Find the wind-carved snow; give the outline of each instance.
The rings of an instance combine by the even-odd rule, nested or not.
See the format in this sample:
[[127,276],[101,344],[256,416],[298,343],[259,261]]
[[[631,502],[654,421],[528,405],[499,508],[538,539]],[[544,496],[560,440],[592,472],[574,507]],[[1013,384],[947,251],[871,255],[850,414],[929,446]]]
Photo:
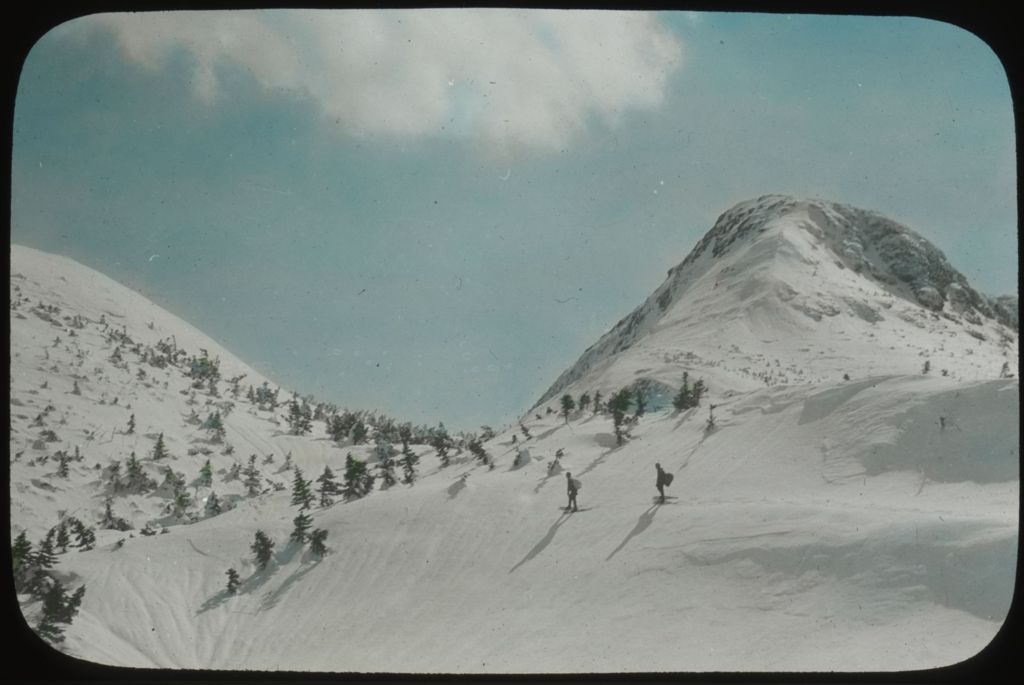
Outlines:
[[[59,553],[55,573],[73,587],[84,582],[88,591],[61,649],[83,659],[125,666],[174,668],[479,673],[753,670],[894,670],[928,668],[957,662],[979,652],[999,630],[1012,598],[1017,549],[1019,492],[1019,395],[1016,334],[974,306],[968,290],[954,277],[938,292],[947,298],[941,311],[924,308],[915,295],[931,285],[913,276],[902,291],[864,273],[882,259],[861,239],[862,272],[835,250],[849,212],[772,196],[731,209],[644,305],[589,350],[551,396],[637,384],[666,404],[685,369],[711,387],[703,405],[680,412],[654,408],[630,428],[626,443],[617,447],[610,416],[579,409],[562,418],[556,401],[542,402],[514,425],[484,443],[494,469],[456,450],[447,469],[427,444],[410,446],[421,457],[417,481],[313,510],[314,525],[329,532],[323,559],[288,541],[296,508],[290,504],[292,472],[281,468],[285,453],[312,479],[327,465],[340,475],[348,453],[373,465],[372,446],[332,443],[318,420],[310,437],[288,435],[283,419],[236,397],[223,422],[234,454],[205,442],[205,432],[184,420],[194,408],[203,416],[228,398],[189,392],[180,371],[143,364],[129,354],[127,369],[114,365],[100,316],[146,346],[171,336],[192,354],[202,348],[221,359],[225,377],[245,373],[244,386],[265,380],[203,334],[116,283],[67,260],[12,245],[11,314],[11,537],[24,529],[34,544],[65,514],[96,526],[104,507],[103,468],[134,450],[143,459],[163,432],[172,468],[194,478],[207,457],[215,470],[212,487],[190,484],[200,502],[213,490],[236,505],[218,516],[170,517],[160,495],[113,494],[113,510],[135,526],[129,531],[97,528],[95,550]],[[264,477],[263,492],[251,498],[226,471],[255,452]],[[257,569],[249,547],[258,528],[277,543],[267,569]],[[63,479],[54,474],[53,451],[79,446],[83,456]],[[655,462],[676,475],[665,504],[656,502]],[[583,481],[577,513],[566,513],[565,472]],[[59,441],[42,441],[33,419],[42,412]],[[242,585],[234,596],[225,591],[226,569],[238,570]],[[22,596],[26,617],[33,625],[39,606]],[[705,430],[709,402],[715,404],[716,429]],[[138,532],[147,522],[168,532],[149,537]],[[139,423],[132,436],[122,430],[131,412]],[[982,319],[967,321],[965,301]],[[145,462],[154,478],[163,466]]]

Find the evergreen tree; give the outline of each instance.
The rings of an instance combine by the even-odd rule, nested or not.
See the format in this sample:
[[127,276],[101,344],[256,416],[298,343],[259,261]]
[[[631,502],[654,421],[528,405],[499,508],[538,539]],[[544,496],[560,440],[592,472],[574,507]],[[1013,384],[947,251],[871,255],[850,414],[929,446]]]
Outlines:
[[41,636],[53,643],[60,643],[63,639],[63,625],[70,624],[77,612],[85,591],[85,586],[79,587],[69,598],[62,583],[55,579],[43,596],[43,605],[40,621],[36,629]]
[[251,550],[254,554],[257,565],[262,571],[270,561],[274,546],[273,542],[262,530],[256,530],[254,541],[251,546]]
[[412,428],[409,422],[401,424],[398,428],[399,439],[402,445],[402,453],[405,454],[409,451],[409,444],[412,438]]
[[258,494],[261,482],[260,477],[260,472],[255,463],[256,455],[252,454],[249,459],[248,464],[243,473],[245,477],[243,484],[247,490],[247,494],[251,497]]
[[586,410],[590,404],[591,400],[590,396],[587,392],[581,393],[578,403],[579,408],[582,412]]
[[70,543],[70,537],[66,525],[63,521],[57,528],[55,546],[59,549],[61,553],[66,553],[67,547]]
[[468,443],[467,449],[484,464],[488,464],[488,456],[480,441],[475,438]]
[[241,583],[239,575],[235,569],[229,568],[226,574],[228,579],[227,582],[227,586],[226,590],[229,595],[235,595]]
[[300,405],[297,395],[293,395],[293,397],[289,404],[289,411],[287,419],[290,433],[294,435],[305,435],[310,431],[312,424],[311,415],[311,411],[307,403],[304,400]]
[[377,469],[382,482],[381,489],[386,489],[394,485],[397,481],[394,471],[394,448],[389,442],[381,441],[375,445],[374,452],[378,460]]
[[24,530],[19,533],[12,545],[12,558],[13,568],[15,572],[32,562],[33,558],[32,551],[32,544],[28,541],[26,532]]
[[[83,551],[87,551],[92,549],[95,543],[95,535],[92,529],[87,527],[79,519],[72,519],[72,525],[76,540],[76,545]],[[120,530],[125,530],[130,527],[125,519],[116,519],[117,522],[121,522],[125,525]]]
[[703,379],[698,379],[693,385],[691,393],[691,406],[699,406],[701,399],[706,392],[707,389]]
[[222,506],[216,492],[211,492],[206,501],[205,507],[206,515],[209,516],[215,516],[222,513]]
[[54,550],[54,545],[55,529],[51,528],[38,546],[38,550],[33,559],[33,564],[43,570],[47,570],[53,567],[56,561]]
[[218,444],[223,442],[226,436],[226,432],[221,415],[219,411],[215,411],[203,422],[202,427],[209,434],[211,443]]
[[924,374],[928,374],[930,371],[930,360],[926,360],[923,365],[922,372]]
[[568,423],[569,415],[575,408],[575,401],[571,395],[567,393],[562,396],[561,401],[561,411],[566,423]]
[[314,496],[310,488],[311,483],[303,478],[303,474],[301,468],[295,466],[292,491],[291,504],[299,507],[301,511],[310,508],[314,499]]
[[451,439],[443,423],[439,423],[438,427],[433,431],[429,439],[430,445],[436,452],[443,468],[450,465],[450,458],[448,452],[452,445]]
[[165,459],[169,454],[165,445],[164,438],[164,434],[161,432],[158,436],[157,440],[154,446],[151,458],[155,460]]
[[635,392],[635,402],[636,406],[634,415],[638,418],[644,415],[646,410],[646,402],[644,398],[643,394],[638,388]]
[[130,415],[126,432],[128,435],[134,434],[136,427],[135,415],[134,413]]
[[312,524],[312,518],[304,509],[300,509],[299,515],[293,519],[294,528],[291,534],[290,539],[300,544],[304,543],[308,537],[308,531]]
[[420,458],[416,455],[406,446],[403,451],[403,456],[401,460],[403,468],[403,483],[411,485],[414,481],[416,476],[416,471],[415,467]]
[[602,396],[600,391],[596,391],[593,398],[593,413],[596,415],[602,411]]
[[372,490],[374,482],[374,476],[370,474],[364,462],[353,458],[350,453],[346,457],[345,477],[342,491],[343,497],[347,500],[362,498]]
[[60,451],[55,455],[58,462],[58,467],[56,473],[58,477],[65,478],[69,477],[69,469],[68,465],[70,458],[62,451]]
[[319,557],[323,557],[326,553],[327,549],[325,545],[325,541],[327,537],[327,531],[322,529],[315,529],[310,535],[310,551]]
[[673,405],[675,409],[681,411],[691,406],[691,391],[688,378],[688,372],[683,373],[682,383],[679,390],[673,399]]
[[211,463],[209,459],[207,459],[201,469],[199,476],[199,484],[203,486],[208,487],[212,485],[212,480],[213,476]]
[[325,507],[330,506],[333,502],[332,497],[337,494],[339,490],[339,486],[331,469],[325,465],[324,473],[316,480],[320,485],[319,489],[320,501],[320,506]]
[[137,492],[142,492],[150,489],[155,486],[155,482],[147,476],[144,471],[141,463],[136,457],[135,452],[131,452],[126,464],[126,474],[127,480],[126,487],[130,490]]
[[357,445],[365,442],[368,434],[368,430],[365,424],[361,419],[357,419],[353,425],[351,431],[351,436],[353,444]]
[[184,515],[188,507],[191,505],[192,501],[191,497],[186,490],[181,489],[174,492],[173,512],[176,517],[180,517]]
[[528,440],[531,438],[531,434],[528,428],[523,423],[519,423],[519,427],[525,438]]
[[608,402],[608,409],[612,413],[613,423],[617,444],[621,446],[623,442],[623,435],[622,426],[624,422],[626,413],[629,409],[631,403],[632,393],[628,387],[620,390],[611,397]]

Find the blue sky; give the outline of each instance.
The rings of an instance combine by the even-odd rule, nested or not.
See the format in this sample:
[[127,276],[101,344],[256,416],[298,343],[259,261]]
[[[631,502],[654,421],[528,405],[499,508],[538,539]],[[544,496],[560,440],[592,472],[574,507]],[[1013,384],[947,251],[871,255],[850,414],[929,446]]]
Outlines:
[[284,386],[353,408],[381,409],[401,419],[467,429],[515,420],[600,335],[645,298],[730,205],[771,191],[828,199],[874,209],[907,224],[934,242],[977,287],[992,294],[1015,292],[1017,280],[1016,187],[1012,103],[1003,68],[986,44],[960,28],[926,19],[742,14],[423,10],[417,11],[98,14],[56,27],[39,41],[24,63],[14,113],[11,241],[70,256],[131,286],[203,330]]

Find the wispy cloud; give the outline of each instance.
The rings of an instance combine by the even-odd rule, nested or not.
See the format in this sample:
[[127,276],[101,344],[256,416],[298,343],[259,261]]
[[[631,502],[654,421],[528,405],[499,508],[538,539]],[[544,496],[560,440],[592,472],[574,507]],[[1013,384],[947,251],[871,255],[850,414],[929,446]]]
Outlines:
[[491,151],[508,152],[518,147],[557,148],[579,138],[590,125],[615,126],[629,110],[655,108],[662,102],[670,75],[683,63],[683,46],[653,13],[493,9],[424,9],[409,11],[328,11],[178,12],[92,15],[75,22],[81,28],[100,26],[112,30],[126,57],[158,71],[174,50],[186,50],[194,60],[193,89],[199,101],[209,103],[227,95],[218,79],[218,67],[231,63],[245,67],[267,91],[313,99],[326,122],[351,135],[461,136],[475,139]]

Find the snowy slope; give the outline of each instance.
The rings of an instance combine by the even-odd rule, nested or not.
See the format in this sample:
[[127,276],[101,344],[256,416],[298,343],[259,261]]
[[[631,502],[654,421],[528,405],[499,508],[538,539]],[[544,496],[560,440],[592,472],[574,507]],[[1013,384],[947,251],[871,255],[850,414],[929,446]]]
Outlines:
[[536,404],[549,402],[565,393],[609,392],[638,381],[669,396],[678,387],[684,371],[704,378],[713,391],[748,390],[773,384],[837,381],[846,373],[855,378],[884,374],[918,374],[929,360],[933,373],[973,380],[997,375],[1006,361],[1017,374],[1016,298],[990,298],[976,292],[935,247],[906,227],[870,212],[839,204],[771,195],[738,204],[723,214],[685,260],[669,271],[668,278],[643,304],[618,323],[562,374]]
[[[226,376],[248,373],[242,384],[264,380],[199,332],[106,278],[65,259],[12,245],[11,434],[12,536],[25,529],[35,544],[64,510],[95,526],[106,494],[97,464],[151,451],[156,432],[165,432],[172,467],[193,479],[206,457],[215,467],[213,491],[239,497],[232,510],[190,523],[165,515],[166,496],[114,496],[114,513],[132,519],[135,531],[97,530],[96,549],[58,554],[57,576],[88,591],[61,650],[104,664],[182,668],[432,672],[523,672],[747,670],[883,670],[933,667],[956,662],[981,650],[999,629],[1011,601],[1018,538],[1019,464],[1019,382],[997,378],[1002,356],[992,351],[993,366],[958,359],[949,376],[920,373],[920,361],[895,373],[876,345],[843,346],[853,380],[843,383],[840,363],[807,353],[792,360],[826,380],[750,381],[727,365],[699,367],[711,386],[718,429],[705,432],[706,409],[652,412],[632,428],[630,441],[617,448],[609,416],[582,413],[524,418],[532,437],[506,430],[484,444],[496,467],[489,469],[462,452],[444,469],[430,447],[412,445],[421,458],[418,481],[313,511],[316,526],[327,530],[330,553],[321,560],[287,541],[296,512],[288,488],[248,498],[224,473],[231,464],[257,452],[265,478],[290,486],[293,472],[279,470],[285,452],[312,478],[327,464],[340,474],[346,453],[371,459],[369,447],[331,443],[319,421],[310,437],[287,436],[280,415],[258,410],[240,397],[224,422],[234,455],[204,441],[204,432],[183,420],[194,408],[203,416],[229,397],[224,383],[218,399],[199,389],[191,405],[181,369],[149,367],[127,351],[128,371],[113,365],[100,314],[149,346],[171,335],[192,354],[203,348],[221,359]],[[275,558],[265,571],[256,570],[249,547],[258,528],[277,542]],[[77,445],[84,456],[63,480],[39,457]],[[656,461],[677,475],[667,504],[653,502]],[[563,468],[583,480],[579,513],[566,514]],[[602,371],[610,389],[636,377],[631,366],[613,363]],[[35,447],[41,428],[30,423],[50,403],[45,420],[61,440]],[[913,327],[913,344],[952,347],[938,332]],[[900,318],[889,316],[873,330],[883,340],[897,339]],[[235,597],[224,592],[226,569],[238,569],[244,583]],[[654,324],[629,349],[663,347]],[[146,538],[137,530],[149,521],[169,532]],[[69,338],[67,322],[76,315],[90,319]],[[140,426],[133,436],[121,431],[132,411]],[[32,623],[39,606],[24,596],[24,612]],[[524,443],[531,458],[522,466],[513,460]],[[778,351],[806,346],[779,337]],[[757,358],[736,353],[733,362],[752,366]],[[74,375],[80,376],[81,395],[70,394]],[[727,338],[750,356],[744,338]],[[155,477],[165,465],[146,462]],[[560,469],[548,469],[561,448]],[[61,312],[38,309],[39,300]],[[196,487],[200,502],[210,489]]]

